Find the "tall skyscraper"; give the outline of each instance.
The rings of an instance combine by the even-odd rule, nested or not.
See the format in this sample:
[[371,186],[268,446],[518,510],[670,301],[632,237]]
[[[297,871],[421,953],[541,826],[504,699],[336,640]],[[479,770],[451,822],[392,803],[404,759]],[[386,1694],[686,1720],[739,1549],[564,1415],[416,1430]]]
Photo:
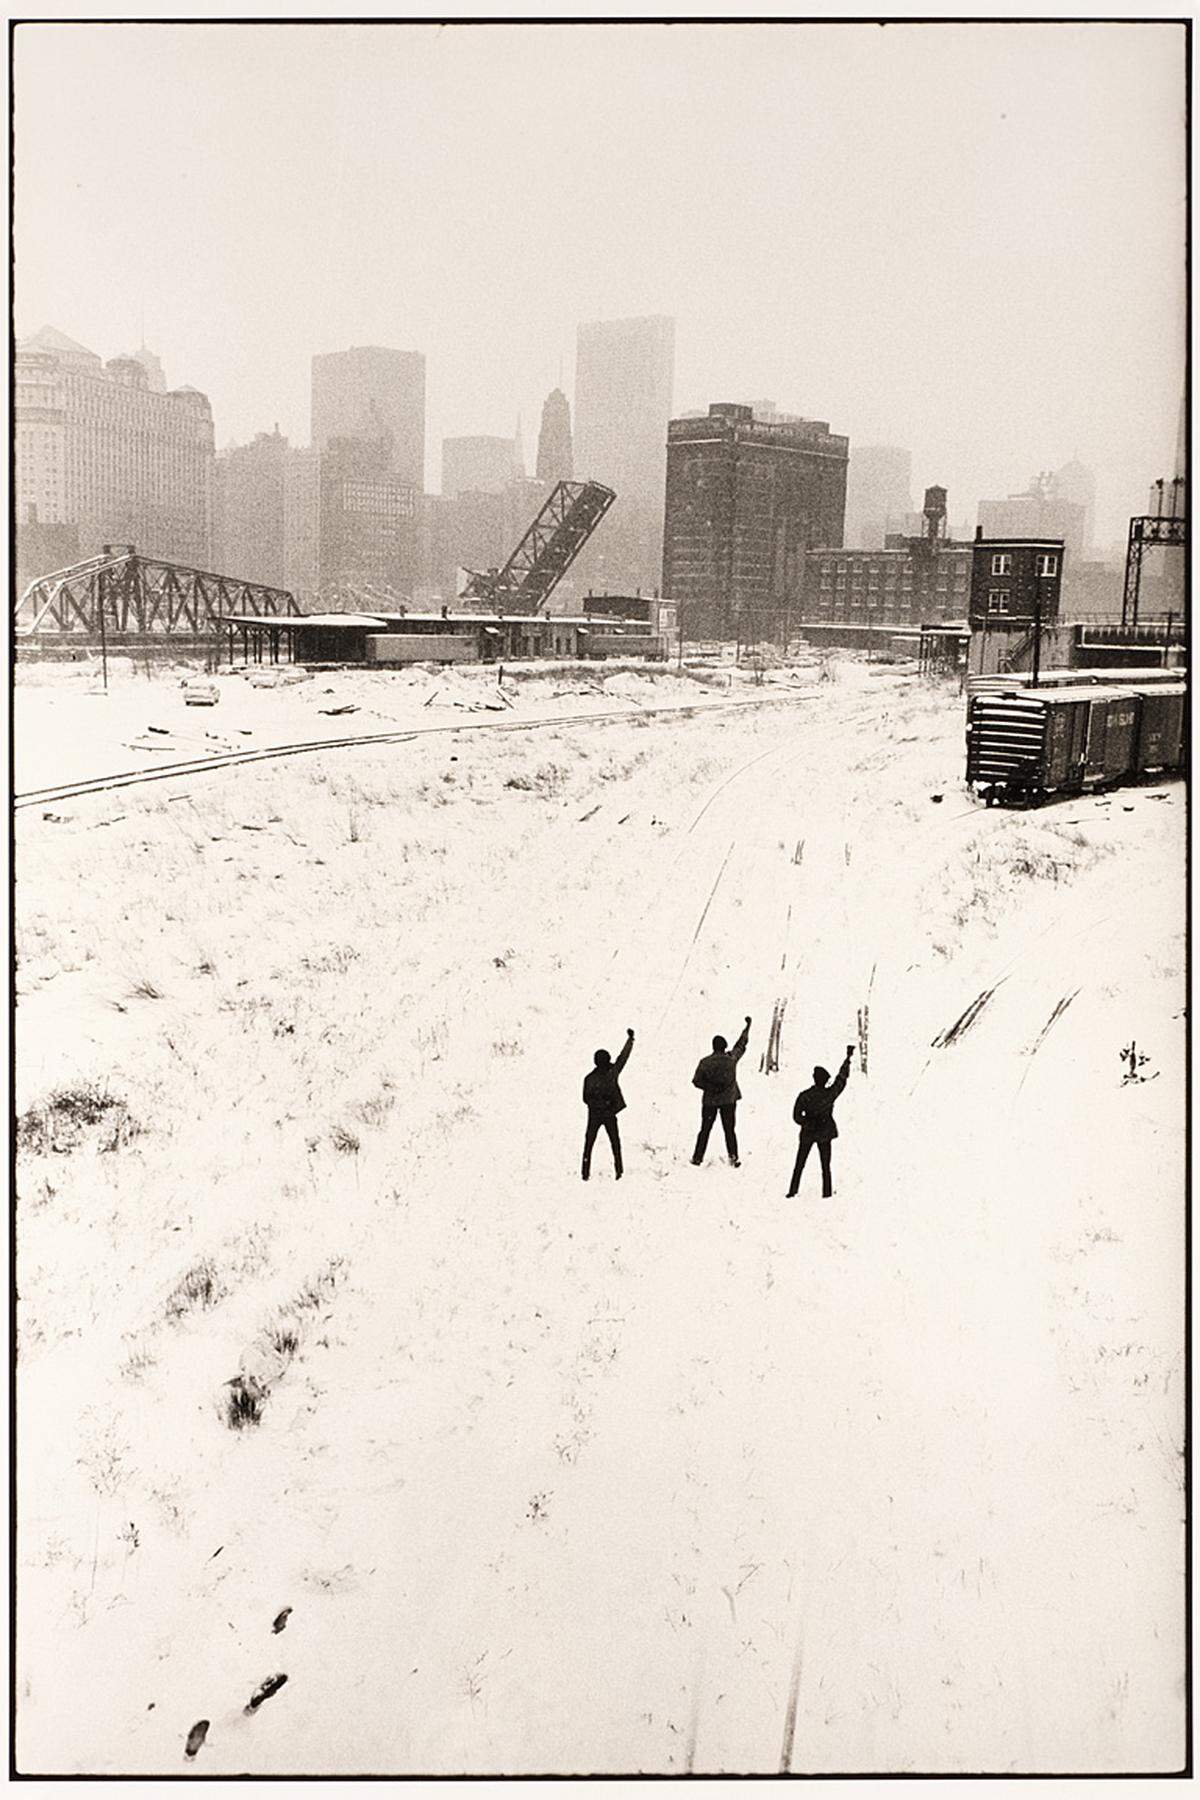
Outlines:
[[892,446],[853,446],[850,451],[847,478],[844,540],[846,548],[878,550],[883,548],[888,531],[907,532],[911,527],[912,501],[912,459],[910,451]]
[[560,388],[556,387],[548,396],[543,406],[538,444],[536,470],[537,479],[552,485],[559,481],[572,479],[574,468],[570,408],[568,400]]
[[441,490],[443,497],[454,498],[465,493],[501,493],[518,477],[518,453],[515,439],[493,436],[466,436],[443,439]]
[[205,568],[210,567],[214,454],[214,427],[208,398],[190,386],[157,393],[140,358],[113,357],[108,362],[49,326],[17,346],[14,371],[16,452],[15,481],[18,536],[24,522],[75,526],[81,556],[95,555],[104,542],[134,542],[143,554]]
[[617,498],[572,572],[578,586],[585,582],[598,589],[651,591],[657,584],[662,563],[663,519],[667,457],[666,440],[673,400],[674,358],[674,319],[662,316],[580,324],[577,336],[574,463],[579,478],[597,480],[614,489]]
[[389,472],[419,494],[425,487],[425,359],[423,353],[376,347],[356,347],[343,351],[315,355],[312,360],[312,445],[323,452],[334,438],[388,442]]
[[750,405],[714,404],[705,419],[677,419],[669,423],[662,592],[678,605],[686,636],[719,638],[770,634],[779,615],[800,598],[806,551],[815,546],[840,546],[844,519],[848,438],[831,433],[827,423],[796,418],[757,420]]

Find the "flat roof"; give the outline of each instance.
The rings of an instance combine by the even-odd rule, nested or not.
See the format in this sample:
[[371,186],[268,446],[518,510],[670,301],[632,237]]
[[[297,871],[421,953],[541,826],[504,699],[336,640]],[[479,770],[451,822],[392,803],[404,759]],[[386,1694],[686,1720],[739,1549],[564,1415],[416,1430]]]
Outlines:
[[288,615],[256,615],[237,613],[219,615],[222,623],[290,629],[309,627],[324,629],[362,629],[378,631],[410,623],[425,625],[463,625],[486,626],[517,625],[534,627],[575,626],[583,628],[593,626],[608,628],[620,624],[636,626],[645,632],[648,621],[601,614],[575,615],[547,614],[446,613],[409,613],[404,614],[378,615],[337,613]]
[[306,626],[313,626],[325,629],[381,628],[388,622],[384,619],[371,615],[331,613],[327,614],[252,615],[246,614],[220,614],[221,622],[242,625],[280,627],[290,629]]
[[1086,685],[1043,687],[1032,687],[1031,679],[1023,682],[1014,681],[1011,686],[979,691],[979,698],[1015,697],[1024,700],[1038,700],[1054,704],[1067,704],[1098,699],[1124,700],[1136,697],[1133,690],[1107,685]]

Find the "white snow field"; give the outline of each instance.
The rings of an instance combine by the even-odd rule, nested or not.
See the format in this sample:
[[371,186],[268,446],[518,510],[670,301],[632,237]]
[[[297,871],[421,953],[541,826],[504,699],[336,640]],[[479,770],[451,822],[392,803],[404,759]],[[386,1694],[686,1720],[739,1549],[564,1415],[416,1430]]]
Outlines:
[[[92,795],[18,812],[19,1410],[18,1769],[28,1774],[1103,1772],[1176,1770],[1184,1760],[1184,786],[1137,787],[1028,813],[980,809],[963,789],[963,701],[955,690],[846,660],[782,704],[650,719],[638,707],[720,698],[723,685],[660,672],[595,678],[631,715],[611,723],[414,737]],[[495,692],[494,673],[333,676],[276,692],[225,677],[220,707],[186,710],[173,682],[120,675],[107,701],[43,668],[18,684],[19,788],[130,766],[130,734],[251,731],[256,744],[314,734],[320,705],[356,704],[403,720]],[[792,1101],[817,1061],[835,1069],[868,1008],[868,1052],[839,1103],[834,1199],[822,1201],[815,1156],[791,1202]],[[714,1031],[732,1037],[754,1016],[742,1072],[741,1169],[727,1166],[716,1130],[703,1169],[689,1165],[699,1106],[690,1078]],[[629,1025],[638,1035],[624,1078],[626,1177],[616,1184],[604,1137],[583,1185],[581,1083],[598,1045],[617,1051]],[[570,674],[507,686],[510,718],[603,704]],[[778,1073],[760,1071],[774,1008],[785,1001]],[[386,729],[360,711],[319,725]],[[737,678],[729,702],[773,692]]]

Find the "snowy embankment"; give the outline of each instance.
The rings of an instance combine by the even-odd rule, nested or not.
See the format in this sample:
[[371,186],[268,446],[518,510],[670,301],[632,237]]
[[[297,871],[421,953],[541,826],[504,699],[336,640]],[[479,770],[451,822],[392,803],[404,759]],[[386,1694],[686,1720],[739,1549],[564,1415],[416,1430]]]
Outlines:
[[[19,1767],[28,1772],[774,1772],[780,1766],[790,1703],[795,1771],[1116,1770],[1176,1767],[1182,1754],[1183,788],[1139,789],[1030,814],[977,811],[962,790],[961,700],[896,675],[851,667],[794,708],[365,747],[81,800],[19,819],[20,1399]],[[840,1104],[834,1199],[822,1202],[815,1165],[788,1203],[794,1092],[852,1040],[866,1008],[869,1051]],[[739,1169],[690,1166],[696,1057],[750,1012]],[[639,1034],[625,1078],[626,1179],[614,1184],[602,1139],[590,1185],[579,1182],[580,1084],[597,1044],[616,1049],[628,1024]],[[779,1072],[759,1072],[773,1012],[782,1008]],[[288,1682],[247,1714],[258,1684],[278,1673]],[[198,1720],[210,1727],[192,1762],[183,1745]]]

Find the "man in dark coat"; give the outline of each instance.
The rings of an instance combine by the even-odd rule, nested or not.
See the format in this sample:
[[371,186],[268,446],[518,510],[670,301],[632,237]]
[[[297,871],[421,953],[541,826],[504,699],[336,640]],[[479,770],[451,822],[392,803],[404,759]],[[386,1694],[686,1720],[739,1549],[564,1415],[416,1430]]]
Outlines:
[[629,1058],[634,1043],[634,1031],[630,1028],[623,1048],[614,1062],[606,1049],[597,1050],[594,1055],[594,1066],[584,1079],[582,1093],[587,1110],[587,1121],[582,1159],[581,1175],[584,1181],[589,1180],[592,1151],[599,1131],[604,1128],[612,1148],[616,1180],[623,1175],[622,1153],[617,1116],[626,1104],[621,1091],[618,1078]]
[[736,1105],[741,1096],[736,1077],[737,1064],[746,1049],[751,1019],[746,1015],[743,1031],[730,1050],[723,1036],[714,1036],[712,1053],[700,1059],[692,1083],[702,1094],[701,1124],[692,1159],[694,1166],[702,1163],[713,1124],[719,1112],[730,1164],[735,1168],[740,1166],[736,1129]]
[[822,1197],[831,1197],[833,1193],[831,1163],[832,1141],[839,1135],[832,1108],[845,1087],[849,1073],[853,1046],[847,1046],[846,1055],[838,1075],[831,1084],[828,1071],[819,1065],[813,1071],[814,1085],[798,1094],[792,1117],[801,1129],[798,1151],[787,1196],[791,1198],[796,1196],[804,1166],[814,1145],[818,1148],[822,1172]]

